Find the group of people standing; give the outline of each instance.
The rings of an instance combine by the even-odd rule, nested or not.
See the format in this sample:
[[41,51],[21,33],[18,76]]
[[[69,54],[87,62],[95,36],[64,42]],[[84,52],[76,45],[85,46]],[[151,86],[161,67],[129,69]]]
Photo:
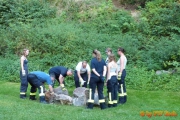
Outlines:
[[107,108],[103,94],[103,89],[105,84],[107,86],[108,100],[108,107],[116,107],[118,103],[120,104],[124,104],[127,100],[127,96],[125,82],[126,72],[125,68],[126,68],[127,59],[124,53],[125,51],[123,48],[119,47],[117,52],[120,57],[118,61],[116,62],[114,53],[113,55],[112,53],[112,49],[111,48],[107,48],[106,51],[106,53],[108,56],[105,62],[101,57],[101,55],[100,51],[96,50],[93,50],[93,57],[91,61],[91,69],[92,69],[89,86],[90,90],[90,94],[87,108],[92,109],[93,109],[94,99],[94,94],[97,86],[97,90],[99,98],[100,107],[101,109],[105,109]]
[[89,109],[93,109],[94,101],[94,94],[97,89],[99,100],[101,110],[107,108],[104,97],[103,92],[104,85],[108,86],[107,87],[108,99],[108,107],[116,107],[118,103],[120,104],[124,104],[127,100],[127,96],[125,82],[126,72],[125,68],[126,68],[127,59],[125,55],[125,51],[123,48],[119,47],[117,52],[120,57],[116,63],[115,56],[112,52],[112,51],[111,47],[106,49],[107,58],[105,61],[101,56],[101,52],[95,49],[92,53],[93,57],[91,60],[90,65],[86,61],[82,61],[78,63],[76,67],[74,73],[73,70],[72,70],[62,66],[57,66],[53,67],[49,70],[49,74],[46,73],[41,71],[34,71],[28,74],[27,57],[28,53],[29,55],[29,51],[28,49],[24,49],[23,54],[21,58],[21,65],[20,76],[21,80],[20,97],[22,99],[26,98],[26,93],[28,85],[28,81],[29,82],[31,86],[30,97],[31,101],[37,99],[35,98],[36,88],[40,89],[39,90],[40,102],[45,103],[45,97],[43,84],[46,82],[49,86],[49,89],[52,95],[54,93],[53,90],[55,78],[59,83],[60,87],[64,90],[66,90],[65,85],[64,79],[66,76],[70,76],[74,74],[74,80],[76,88],[81,86],[86,88],[89,84],[89,98],[87,102],[87,108]]

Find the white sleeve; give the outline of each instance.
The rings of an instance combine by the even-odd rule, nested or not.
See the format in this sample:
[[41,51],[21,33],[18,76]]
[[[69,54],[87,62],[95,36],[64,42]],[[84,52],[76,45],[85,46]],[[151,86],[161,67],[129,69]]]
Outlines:
[[79,71],[80,71],[82,66],[82,62],[79,62],[77,66],[76,65],[76,70]]
[[86,68],[89,73],[90,71],[90,67],[88,63],[86,67]]

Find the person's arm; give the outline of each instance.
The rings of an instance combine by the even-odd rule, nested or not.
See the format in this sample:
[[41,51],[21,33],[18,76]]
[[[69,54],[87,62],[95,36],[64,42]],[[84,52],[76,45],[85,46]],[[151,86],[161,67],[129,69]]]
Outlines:
[[99,74],[95,69],[94,67],[92,70],[94,73],[95,74],[99,77],[101,76]]
[[123,69],[124,64],[124,60],[122,56],[120,59],[120,69],[119,74],[122,74],[122,72],[124,68]]
[[108,64],[107,69],[107,76],[106,83],[108,81],[110,74],[110,64]]
[[92,72],[88,71],[88,85],[90,81],[90,77],[91,73]]
[[51,93],[54,93],[52,85],[49,85],[49,89]]
[[21,69],[23,72],[24,69],[24,65],[23,67],[24,61],[24,57],[22,56],[20,60],[21,64]]
[[89,64],[87,64],[87,68],[88,80],[87,84],[89,84],[90,81],[90,77],[91,73]]
[[77,74],[80,81],[82,78],[80,74],[80,71],[77,71]]
[[116,69],[117,67],[116,72],[116,76],[118,76],[118,65],[116,63]]
[[103,73],[104,78],[106,75],[107,70],[107,66],[104,66]]
[[60,73],[59,79],[59,83],[62,84],[63,84],[64,78]]

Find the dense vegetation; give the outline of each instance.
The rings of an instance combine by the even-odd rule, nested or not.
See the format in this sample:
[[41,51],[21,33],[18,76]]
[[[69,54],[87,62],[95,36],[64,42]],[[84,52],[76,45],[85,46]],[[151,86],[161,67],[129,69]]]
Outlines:
[[[130,12],[115,8],[112,1],[100,0],[98,2],[94,0],[85,0],[81,1],[75,0],[0,0],[0,52],[1,58],[0,65],[1,80],[19,82],[20,53],[24,47],[30,49],[29,62],[29,67],[30,71],[35,70],[41,70],[47,72],[50,67],[57,65],[67,66],[74,69],[79,60],[86,60],[89,62],[92,56],[92,50],[97,48],[101,51],[104,58],[106,57],[104,52],[106,47],[112,47],[115,55],[119,45],[126,49],[126,54],[128,58],[128,65],[127,70],[128,74],[126,80],[128,88],[151,90],[164,90],[179,91],[180,77],[179,75],[180,71],[180,19],[180,3],[176,0],[144,0],[145,5],[144,8],[139,7],[140,15],[135,19],[131,16]],[[162,69],[174,71],[176,72],[172,74],[166,74],[156,75],[154,71]],[[68,85],[72,87],[73,83],[69,78]],[[131,1],[135,2],[139,2],[135,0]]]

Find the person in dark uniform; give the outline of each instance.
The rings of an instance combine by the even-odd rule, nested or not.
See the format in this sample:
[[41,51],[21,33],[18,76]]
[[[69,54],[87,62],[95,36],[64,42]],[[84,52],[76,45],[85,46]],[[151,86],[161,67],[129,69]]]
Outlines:
[[52,75],[54,75],[56,80],[59,82],[60,86],[61,87],[65,90],[64,82],[64,78],[67,76],[69,76],[73,75],[73,70],[67,68],[62,66],[54,66],[56,67],[52,67],[49,71],[49,74]]
[[23,53],[20,59],[21,68],[20,71],[20,78],[21,82],[20,89],[20,97],[21,99],[25,99],[26,98],[26,94],[28,86],[27,76],[28,72],[28,62],[27,57],[29,53],[29,50],[28,49],[24,49],[23,52]]
[[106,69],[106,65],[105,61],[101,58],[101,55],[99,51],[97,50],[93,50],[93,57],[95,58],[92,58],[91,63],[91,68],[92,70],[90,80],[89,86],[90,86],[88,103],[87,106],[88,109],[93,109],[94,103],[94,94],[96,89],[96,85],[97,87],[98,94],[100,106],[101,109],[105,109],[106,108],[105,101],[103,93],[104,81],[105,81]]
[[52,80],[54,80],[54,76],[51,76],[44,72],[40,71],[32,71],[34,72],[30,72],[27,76],[27,79],[31,86],[30,95],[30,100],[36,100],[35,95],[36,97],[36,90],[38,87],[39,91],[39,95],[40,101],[41,103],[45,103],[46,105],[44,90],[44,86],[43,88],[44,83],[47,83],[49,87],[49,89],[52,95],[54,93],[53,90],[53,88],[51,84]]
[[85,61],[81,61],[83,62],[79,62],[76,67],[76,69],[74,73],[74,77],[76,89],[78,87],[80,87],[80,82],[82,87],[86,87],[87,89],[87,84],[89,84],[90,78],[90,68],[89,64]]
[[107,75],[107,79],[106,84],[107,82],[108,96],[108,107],[116,107],[117,105],[117,101],[118,87],[118,83],[117,78],[118,72],[117,68],[118,68],[116,61],[115,63],[115,58],[114,54],[110,54],[108,59],[109,59],[108,67],[106,68],[108,68],[107,72],[108,70]]
[[117,103],[121,104],[124,104],[127,100],[127,96],[125,82],[126,72],[125,67],[126,69],[127,59],[124,53],[125,53],[125,50],[123,48],[119,47],[118,50],[118,55],[120,55],[120,57],[118,61],[117,60],[118,70],[118,83],[119,83],[118,87],[119,95],[118,94],[119,98],[119,102]]

